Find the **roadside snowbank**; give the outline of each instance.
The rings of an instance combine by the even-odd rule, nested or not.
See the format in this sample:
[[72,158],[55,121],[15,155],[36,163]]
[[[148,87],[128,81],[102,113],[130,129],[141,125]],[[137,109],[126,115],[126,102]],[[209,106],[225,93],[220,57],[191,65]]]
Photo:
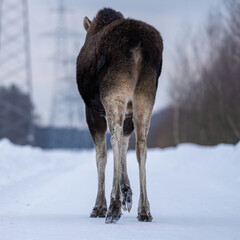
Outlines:
[[[141,223],[137,221],[137,206],[139,193],[138,174],[138,167],[134,151],[128,152],[128,170],[133,192],[133,208],[130,214],[124,212],[118,224],[114,225],[106,225],[103,219],[90,219],[89,215],[94,204],[97,188],[97,181],[94,150],[78,151],[70,151],[60,150],[46,151],[38,148],[24,147],[14,145],[7,140],[1,140],[0,145],[0,240],[52,239],[72,240],[79,239],[154,239],[179,240],[184,239],[219,240],[224,239],[229,240],[240,239],[240,142],[236,146],[222,145],[211,147],[202,147],[191,144],[183,144],[175,148],[169,148],[164,150],[156,149],[149,150],[147,164],[147,180],[149,200],[151,205],[151,212],[154,218],[152,223]],[[109,199],[112,182],[112,151],[108,151],[108,163],[106,171],[106,181],[107,201]]]

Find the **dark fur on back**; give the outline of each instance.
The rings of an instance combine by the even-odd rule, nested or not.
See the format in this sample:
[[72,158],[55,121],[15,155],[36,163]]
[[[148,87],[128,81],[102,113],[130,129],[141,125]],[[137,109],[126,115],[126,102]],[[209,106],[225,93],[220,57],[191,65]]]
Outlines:
[[122,19],[122,15],[120,13],[113,10],[109,8],[105,8],[101,10],[100,10],[97,15],[95,19],[93,20],[93,24],[90,31],[88,32],[87,37],[88,37],[95,34],[96,33],[101,30],[106,26],[115,21],[118,20]]
[[105,112],[100,99],[100,91],[107,91],[107,88],[111,88],[111,83],[104,83],[103,77],[109,68],[119,72],[128,72],[131,74],[129,67],[134,60],[133,55],[133,49],[140,49],[142,58],[141,65],[141,69],[143,70],[150,67],[156,69],[156,87],[157,89],[158,78],[161,72],[162,62],[162,52],[163,48],[162,39],[158,31],[151,26],[143,22],[131,19],[127,19],[123,18],[122,14],[113,10],[105,7],[104,9],[100,10],[94,19],[88,32],[86,38],[84,45],[81,50],[77,60],[77,82],[80,93],[87,107],[96,111],[104,116]]

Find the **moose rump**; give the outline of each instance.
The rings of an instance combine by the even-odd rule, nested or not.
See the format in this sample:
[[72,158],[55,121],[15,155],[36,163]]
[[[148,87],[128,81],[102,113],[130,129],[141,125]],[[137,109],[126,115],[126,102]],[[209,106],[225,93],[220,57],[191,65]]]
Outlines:
[[[149,25],[143,22],[130,19],[125,19],[122,14],[111,9],[104,9],[99,11],[97,15],[92,22],[87,18],[84,19],[84,26],[87,31],[86,39],[77,60],[77,82],[80,93],[86,105],[86,116],[88,125],[95,145],[98,174],[98,192],[95,205],[92,212],[91,217],[104,217],[106,214],[106,223],[110,223],[117,222],[121,215],[121,209],[130,211],[132,206],[132,192],[129,179],[127,174],[126,157],[129,138],[134,128],[136,135],[136,147],[137,159],[139,164],[140,196],[138,208],[138,219],[141,221],[151,221],[152,217],[150,211],[146,188],[146,172],[145,168],[147,149],[146,139],[148,131],[157,88],[158,78],[161,72],[162,60],[162,51],[163,47],[161,37],[158,31]],[[110,132],[114,158],[114,173],[112,189],[108,211],[105,196],[105,169],[107,158],[105,139],[105,135],[108,125]]]

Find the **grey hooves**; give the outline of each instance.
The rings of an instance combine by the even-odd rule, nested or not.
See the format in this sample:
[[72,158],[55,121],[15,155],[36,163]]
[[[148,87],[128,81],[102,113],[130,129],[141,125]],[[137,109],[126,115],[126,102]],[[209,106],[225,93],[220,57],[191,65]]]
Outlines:
[[107,223],[114,223],[118,222],[121,216],[121,201],[119,200],[117,200],[113,198],[112,197],[108,212],[107,211],[107,215],[105,221]]
[[94,207],[90,216],[92,218],[97,218],[95,217],[104,218],[106,216],[107,208],[105,207]]
[[107,223],[117,223],[121,217],[121,214],[116,215],[109,212],[108,211],[105,221],[105,223],[109,224]]
[[131,212],[130,211],[132,207],[132,192],[130,187],[126,188],[123,188],[121,189],[122,193],[122,209],[125,211]]
[[144,222],[152,222],[152,218],[153,219],[150,212],[147,214],[138,214],[138,217],[137,217],[139,221]]

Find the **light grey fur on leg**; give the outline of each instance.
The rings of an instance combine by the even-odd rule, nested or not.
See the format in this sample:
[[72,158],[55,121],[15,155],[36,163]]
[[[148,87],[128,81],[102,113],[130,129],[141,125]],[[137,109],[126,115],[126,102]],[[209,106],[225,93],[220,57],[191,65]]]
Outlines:
[[120,187],[120,183],[121,163],[121,145],[123,133],[123,127],[118,124],[116,124],[113,131],[112,132],[111,142],[113,150],[114,160],[114,165],[113,182],[111,195],[111,199],[109,208],[106,219],[106,223],[115,223],[120,219],[121,215],[121,202]]
[[138,207],[138,221],[152,221],[152,217],[150,211],[150,207],[147,195],[146,182],[146,169],[147,147],[147,136],[150,124],[150,120],[154,101],[145,96],[141,96],[141,94],[136,95],[134,103],[134,118],[133,118],[136,135],[136,153],[139,166],[139,171],[140,191],[140,195]]
[[141,221],[151,221],[152,219],[152,217],[150,213],[150,207],[149,202],[147,197],[146,182],[146,166],[147,148],[146,139],[138,139],[136,145],[137,157],[139,165],[139,170],[140,190],[140,195],[138,207],[138,219]]
[[130,136],[123,136],[121,147],[121,153],[122,151],[121,158],[121,187],[122,185],[126,186],[130,186],[129,177],[128,179],[127,171],[126,154],[127,152],[129,141]]
[[121,192],[120,188],[121,166],[121,157],[122,151],[121,147],[123,139],[123,127],[125,115],[127,104],[133,94],[135,84],[131,77],[127,74],[122,75],[118,74],[114,71],[112,73],[109,69],[107,79],[112,82],[116,77],[117,81],[116,87],[115,85],[112,90],[108,92],[107,91],[101,95],[101,99],[106,113],[106,117],[111,134],[111,142],[113,151],[114,159],[114,173],[112,189],[111,196],[111,200],[106,219],[106,223],[114,223],[118,221],[121,216]]
[[107,215],[106,219],[106,223],[115,223],[120,219],[121,215],[121,195],[120,188],[121,166],[121,147],[123,139],[123,118],[125,114],[124,112],[126,108],[126,101],[117,99],[113,101],[111,99],[106,103],[105,107],[108,124],[111,134],[111,142],[113,151],[114,159],[113,183],[112,187],[110,204]]
[[96,137],[95,137],[94,141],[96,153],[96,161],[98,177],[98,191],[96,199],[95,206],[91,214],[91,217],[105,217],[105,216],[107,209],[107,205],[105,195],[105,169],[107,161],[107,155],[105,139],[105,133],[104,135],[100,135]]
[[98,175],[98,193],[95,206],[99,206],[102,204],[106,206],[105,191],[105,169],[107,161],[107,154],[105,140],[98,143],[97,142],[96,151],[96,160]]
[[111,198],[119,198],[120,192],[120,181],[121,163],[121,149],[122,135],[123,129],[118,123],[114,128],[114,133],[111,138],[111,142],[113,150],[114,158],[114,169],[113,184],[112,189]]
[[125,212],[127,209],[129,213],[132,207],[132,191],[130,187],[130,183],[127,172],[127,166],[126,157],[129,141],[130,136],[123,136],[121,147],[121,153],[122,151],[121,158],[121,183],[122,201],[122,208]]

